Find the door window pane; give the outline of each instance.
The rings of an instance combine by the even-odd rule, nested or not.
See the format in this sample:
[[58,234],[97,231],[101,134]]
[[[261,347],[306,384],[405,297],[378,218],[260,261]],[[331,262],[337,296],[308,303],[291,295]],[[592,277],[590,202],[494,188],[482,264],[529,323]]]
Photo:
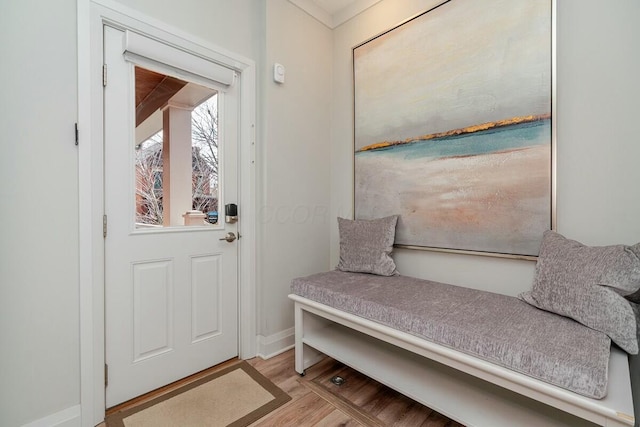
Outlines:
[[216,224],[218,219],[219,184],[218,167],[218,92],[213,89],[141,68],[135,67],[136,83],[136,141],[135,150],[136,202],[135,211],[137,228],[190,225],[204,225]]

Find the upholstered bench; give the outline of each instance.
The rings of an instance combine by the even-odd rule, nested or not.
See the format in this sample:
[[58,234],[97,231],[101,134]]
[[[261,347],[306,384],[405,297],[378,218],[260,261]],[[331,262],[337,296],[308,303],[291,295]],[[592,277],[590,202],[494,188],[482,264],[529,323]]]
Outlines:
[[[627,351],[634,355],[638,350],[635,301],[640,287],[639,246],[590,248],[551,232],[545,233],[538,260],[533,289],[518,298],[399,275],[390,259],[389,234],[380,238],[387,246],[382,257],[370,246],[354,258],[344,251],[343,236],[350,234],[341,229],[341,259],[337,270],[294,279],[290,297],[295,303],[295,370],[301,374],[326,354],[467,426],[634,426],[634,413]],[[353,221],[360,233],[383,227],[373,221],[369,224]]]
[[586,327],[570,319],[537,309],[514,297],[402,276],[385,277],[368,274],[331,271],[293,280],[291,290],[296,295],[391,328],[470,355],[591,398],[602,399],[607,393],[608,368],[610,352],[610,339],[604,334]]

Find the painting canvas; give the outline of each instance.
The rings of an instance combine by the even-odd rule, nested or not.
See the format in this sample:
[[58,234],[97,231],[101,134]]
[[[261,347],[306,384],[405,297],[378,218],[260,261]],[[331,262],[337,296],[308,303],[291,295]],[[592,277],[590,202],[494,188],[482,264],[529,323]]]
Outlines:
[[411,247],[471,251],[487,254],[533,256],[538,254],[542,233],[552,227],[552,41],[551,0],[450,0],[354,48],[353,53],[354,76],[355,214],[356,219],[372,219],[394,214],[400,214],[395,243]]

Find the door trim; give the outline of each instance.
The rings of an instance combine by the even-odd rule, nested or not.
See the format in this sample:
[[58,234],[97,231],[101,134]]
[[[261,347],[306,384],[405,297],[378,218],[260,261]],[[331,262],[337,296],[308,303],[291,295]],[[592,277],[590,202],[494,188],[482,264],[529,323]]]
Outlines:
[[255,169],[256,125],[256,67],[254,61],[213,45],[206,41],[110,0],[77,0],[78,44],[78,126],[80,138],[78,147],[79,165],[79,268],[80,380],[81,423],[83,427],[95,426],[104,420],[105,410],[104,365],[105,361],[104,276],[104,242],[102,234],[102,216],[104,211],[103,130],[102,82],[101,73],[103,52],[102,27],[104,23],[164,40],[236,70],[240,87],[239,172],[239,185],[242,220],[239,225],[242,238],[239,242],[238,301],[239,357],[243,359],[254,357],[257,350],[256,313],[256,173]]

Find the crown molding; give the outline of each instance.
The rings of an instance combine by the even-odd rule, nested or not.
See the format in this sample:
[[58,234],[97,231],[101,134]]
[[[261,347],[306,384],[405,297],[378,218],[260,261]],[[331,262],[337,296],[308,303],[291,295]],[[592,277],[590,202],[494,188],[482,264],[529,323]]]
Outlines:
[[323,8],[314,0],[288,0],[293,4],[300,8],[320,22],[329,28],[333,29],[354,17],[375,4],[382,0],[357,0],[351,1],[348,5],[341,9],[331,13]]

